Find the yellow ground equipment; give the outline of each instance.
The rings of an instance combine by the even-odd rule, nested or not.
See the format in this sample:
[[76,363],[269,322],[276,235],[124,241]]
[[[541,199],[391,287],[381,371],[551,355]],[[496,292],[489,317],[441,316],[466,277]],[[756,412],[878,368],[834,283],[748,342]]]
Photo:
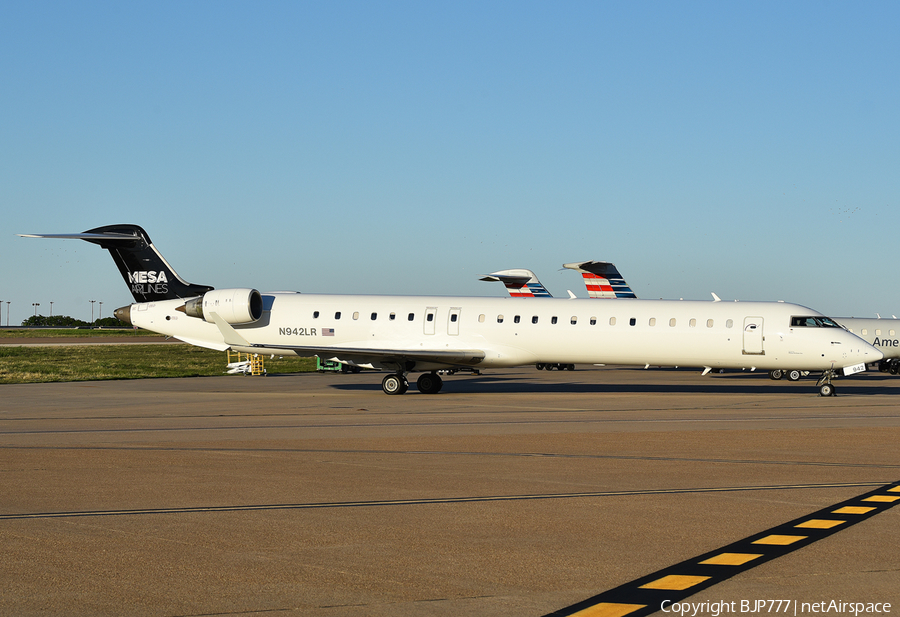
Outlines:
[[229,350],[227,352],[227,374],[261,375],[265,375],[266,371],[264,367],[264,358],[259,354],[255,354],[236,352]]

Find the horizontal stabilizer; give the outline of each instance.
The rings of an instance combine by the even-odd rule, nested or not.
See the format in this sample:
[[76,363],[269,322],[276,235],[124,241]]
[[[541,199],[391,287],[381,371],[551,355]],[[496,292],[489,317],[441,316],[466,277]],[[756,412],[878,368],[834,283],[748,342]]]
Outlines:
[[33,238],[66,239],[79,239],[95,244],[109,251],[137,303],[201,296],[214,288],[210,286],[193,284],[182,279],[166,261],[153,245],[147,233],[140,226],[129,224],[121,224],[94,228],[81,233],[69,234],[17,234],[22,237]]

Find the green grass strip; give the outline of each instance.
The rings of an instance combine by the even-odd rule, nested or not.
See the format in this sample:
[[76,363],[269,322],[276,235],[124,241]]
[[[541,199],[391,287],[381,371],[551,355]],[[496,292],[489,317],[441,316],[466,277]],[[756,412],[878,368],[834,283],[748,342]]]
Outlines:
[[163,336],[157,333],[141,329],[128,328],[116,329],[90,329],[86,328],[34,329],[29,328],[15,329],[5,329],[0,329],[0,339],[37,338],[69,338],[73,337],[86,338],[132,337],[137,338],[149,336],[154,337]]
[[[181,344],[131,345],[88,345],[45,347],[0,347],[0,384],[33,383],[174,377],[219,376],[225,374],[227,361],[226,353]],[[270,358],[265,356],[265,368],[268,373],[291,373],[315,371],[315,358],[300,358],[292,356]]]

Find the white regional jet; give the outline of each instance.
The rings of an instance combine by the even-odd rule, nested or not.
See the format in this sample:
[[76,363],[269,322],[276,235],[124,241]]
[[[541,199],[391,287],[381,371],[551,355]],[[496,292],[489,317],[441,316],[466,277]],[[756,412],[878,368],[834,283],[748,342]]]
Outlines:
[[190,284],[175,273],[139,225],[102,226],[79,234],[22,234],[28,237],[83,239],[110,251],[136,302],[114,311],[119,320],[209,349],[316,356],[352,365],[391,370],[381,383],[385,394],[406,393],[409,372],[422,372],[416,383],[420,392],[434,394],[443,387],[438,369],[511,367],[546,362],[574,362],[596,364],[709,366],[715,368],[790,368],[823,370],[820,395],[834,395],[833,376],[865,370],[865,363],[879,361],[884,354],[849,332],[817,321],[819,327],[791,327],[793,317],[825,317],[801,305],[777,302],[711,302],[626,299],[616,302],[549,298],[539,302],[516,298],[299,294],[295,292],[262,292],[245,288],[220,289]]
[[[882,351],[884,357],[879,363],[879,371],[896,375],[900,373],[900,318],[883,319],[879,315],[877,319],[865,318],[835,318],[825,323],[826,327],[840,326],[855,334],[874,347]],[[587,261],[564,264],[564,267],[582,273],[586,288],[591,298],[637,298],[613,263],[608,262]],[[773,379],[778,380],[786,377],[791,381],[797,381],[807,372],[796,369],[771,369],[768,375]],[[792,327],[819,326],[822,318],[797,317],[792,318]],[[543,288],[534,273],[529,270],[518,269],[498,272],[479,280],[494,281],[504,279],[492,278],[499,274],[524,272],[530,274],[531,280]],[[514,295],[512,288],[508,282],[506,286],[510,291],[510,296]],[[538,368],[546,368],[551,365],[539,365]],[[714,293],[715,301],[721,301]],[[549,298],[549,293],[544,290]]]
[[900,374],[900,319],[894,318],[847,318],[839,317],[834,320],[867,342],[883,352],[885,358],[879,362],[879,370],[895,375]]

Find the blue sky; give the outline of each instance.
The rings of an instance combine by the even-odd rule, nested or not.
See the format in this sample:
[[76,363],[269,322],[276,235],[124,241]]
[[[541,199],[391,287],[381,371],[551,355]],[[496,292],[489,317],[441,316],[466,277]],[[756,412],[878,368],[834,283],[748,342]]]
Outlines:
[[20,323],[40,301],[40,312],[90,318],[90,300],[104,301],[104,314],[132,300],[107,253],[85,242],[23,239],[15,233],[69,233],[113,223],[140,223],[183,278],[212,286],[313,292],[466,295],[504,295],[502,285],[479,282],[478,275],[505,268],[532,268],[554,295],[586,294],[576,273],[559,270],[563,262],[592,259],[614,261],[641,298],[789,300],[838,316],[900,315],[894,238],[899,227],[900,110],[900,5],[892,2],[321,2],[160,2],[149,3],[93,2],[0,2],[0,300],[11,300],[10,324]]

